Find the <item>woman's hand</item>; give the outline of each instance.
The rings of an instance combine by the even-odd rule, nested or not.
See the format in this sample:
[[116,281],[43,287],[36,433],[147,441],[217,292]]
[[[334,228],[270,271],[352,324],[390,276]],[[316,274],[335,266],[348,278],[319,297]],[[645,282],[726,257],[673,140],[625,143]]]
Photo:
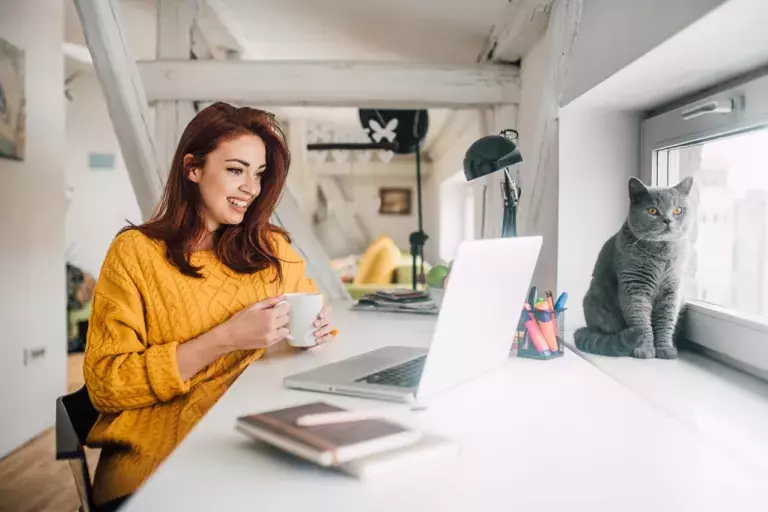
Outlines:
[[282,295],[261,301],[243,309],[220,326],[226,337],[231,350],[249,350],[266,348],[284,339],[289,333],[287,326],[289,319],[289,307],[288,303],[279,304],[283,299]]
[[249,350],[266,348],[282,340],[288,333],[286,326],[288,322],[289,305],[285,303],[276,305],[283,300],[283,296],[268,299],[245,308],[233,316],[229,320],[192,340],[178,345],[176,356],[180,376],[184,381],[188,380],[198,372],[219,357],[234,350]]
[[325,306],[321,311],[313,325],[316,327],[315,336],[318,343],[332,340],[335,336],[336,331],[332,324],[331,316],[332,314],[332,308],[329,306]]

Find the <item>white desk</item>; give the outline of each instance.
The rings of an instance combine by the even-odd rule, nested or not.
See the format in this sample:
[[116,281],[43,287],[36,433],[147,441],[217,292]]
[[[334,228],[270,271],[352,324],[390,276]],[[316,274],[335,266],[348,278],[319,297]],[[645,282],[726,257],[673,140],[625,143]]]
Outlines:
[[[344,406],[361,407],[380,403],[338,396],[288,390],[282,386],[282,376],[389,344],[428,346],[434,324],[433,317],[354,312],[337,303],[334,314],[341,333],[337,341],[300,354],[279,351],[251,365],[126,506],[126,512],[162,510],[280,510],[384,511],[401,510],[496,510],[685,511],[764,510],[766,475],[747,467],[713,443],[645,401],[573,353],[552,361],[510,359],[501,368],[444,394],[425,412],[402,411],[401,421],[462,441],[463,454],[453,461],[429,467],[427,472],[364,482],[289,457],[251,441],[233,429],[236,416],[321,399]],[[473,340],[467,340],[466,350],[472,350]]]

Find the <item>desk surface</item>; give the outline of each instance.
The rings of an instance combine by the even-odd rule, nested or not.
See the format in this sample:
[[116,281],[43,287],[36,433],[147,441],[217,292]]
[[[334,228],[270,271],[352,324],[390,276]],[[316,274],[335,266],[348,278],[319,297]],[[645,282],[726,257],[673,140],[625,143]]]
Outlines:
[[[426,411],[412,412],[404,407],[398,421],[461,441],[462,456],[416,472],[364,482],[300,461],[253,442],[233,429],[236,416],[321,399],[347,407],[371,407],[382,403],[332,395],[289,390],[282,386],[283,376],[390,344],[428,346],[436,319],[425,316],[348,311],[346,304],[336,304],[334,314],[341,333],[336,341],[303,353],[279,348],[250,366],[125,507],[125,511],[180,510],[324,510],[345,511],[438,510],[543,510],[638,511],[661,510],[690,511],[756,510],[763,501],[766,475],[750,468],[701,435],[654,407],[573,353],[548,362],[512,358],[496,370],[439,396]],[[472,350],[472,340],[467,340],[467,350]]]

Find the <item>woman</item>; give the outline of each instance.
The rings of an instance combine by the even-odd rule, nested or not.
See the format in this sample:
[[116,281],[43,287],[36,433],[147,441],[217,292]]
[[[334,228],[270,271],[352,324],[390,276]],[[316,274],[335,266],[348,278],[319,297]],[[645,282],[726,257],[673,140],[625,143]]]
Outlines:
[[[286,231],[268,223],[285,184],[290,158],[284,138],[271,113],[217,103],[199,112],[185,129],[173,160],[162,201],[152,220],[142,225],[126,227],[114,240],[106,256],[94,294],[84,365],[85,382],[94,406],[102,414],[88,437],[88,444],[103,447],[94,482],[94,502],[112,509],[138,488],[230,386],[246,367],[264,354],[266,348],[287,336],[288,305],[280,302],[282,294],[292,292],[317,292],[316,284],[305,276],[305,264],[292,248]],[[315,323],[318,342],[333,338],[329,309],[324,309]]]

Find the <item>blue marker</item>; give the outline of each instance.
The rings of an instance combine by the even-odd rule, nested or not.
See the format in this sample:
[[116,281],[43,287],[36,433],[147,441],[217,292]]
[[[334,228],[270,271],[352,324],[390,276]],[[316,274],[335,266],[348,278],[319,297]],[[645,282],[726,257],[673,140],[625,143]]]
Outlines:
[[554,307],[556,312],[564,309],[568,298],[568,294],[564,291],[557,300]]

